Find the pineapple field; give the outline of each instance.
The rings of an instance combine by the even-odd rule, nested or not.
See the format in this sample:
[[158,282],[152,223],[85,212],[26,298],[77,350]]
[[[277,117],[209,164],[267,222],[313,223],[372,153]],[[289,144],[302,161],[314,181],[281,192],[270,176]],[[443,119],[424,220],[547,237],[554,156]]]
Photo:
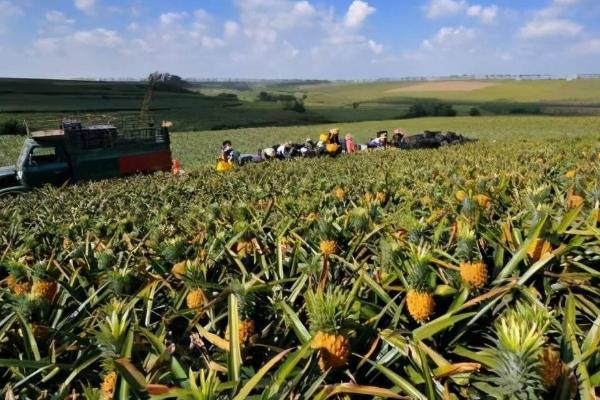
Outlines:
[[[594,399],[600,392],[600,117],[461,117],[339,124],[343,134],[350,131],[360,143],[379,130],[401,126],[414,133],[424,129],[452,130],[480,141],[433,150],[384,150],[345,156],[268,162],[219,173],[213,169],[221,141],[231,139],[235,148],[246,153],[285,140],[315,137],[328,127],[259,128],[214,132],[172,134],[173,157],[182,161],[185,174],[158,173],[57,188],[47,187],[17,197],[0,197],[0,392],[8,399],[372,399]],[[21,137],[0,139],[0,162],[15,162]]]

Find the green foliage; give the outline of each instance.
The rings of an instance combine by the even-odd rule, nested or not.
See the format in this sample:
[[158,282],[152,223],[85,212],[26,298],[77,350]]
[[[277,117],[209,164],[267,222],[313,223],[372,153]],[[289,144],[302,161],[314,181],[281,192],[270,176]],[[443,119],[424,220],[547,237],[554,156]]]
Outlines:
[[10,119],[0,122],[0,135],[26,135],[26,129],[23,123],[16,119]]

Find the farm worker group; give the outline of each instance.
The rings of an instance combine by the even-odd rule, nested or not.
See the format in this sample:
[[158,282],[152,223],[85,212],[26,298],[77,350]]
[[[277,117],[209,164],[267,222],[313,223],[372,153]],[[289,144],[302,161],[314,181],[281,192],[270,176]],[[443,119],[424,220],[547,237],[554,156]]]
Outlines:
[[[274,159],[288,159],[296,157],[310,157],[326,155],[335,156],[345,152],[349,154],[370,149],[383,149],[389,146],[387,135],[387,131],[381,131],[377,133],[377,137],[370,140],[367,145],[355,144],[353,137],[350,133],[345,135],[342,141],[339,136],[340,130],[336,128],[326,133],[320,135],[317,143],[310,138],[301,144],[294,143],[290,141],[277,145],[259,150],[256,154],[241,154],[233,149],[231,140],[227,140],[222,143],[221,155],[217,161],[217,171],[227,171],[233,169],[235,165],[242,165],[248,163],[256,163]],[[397,129],[394,132],[394,138],[401,139],[404,135],[403,130]]]

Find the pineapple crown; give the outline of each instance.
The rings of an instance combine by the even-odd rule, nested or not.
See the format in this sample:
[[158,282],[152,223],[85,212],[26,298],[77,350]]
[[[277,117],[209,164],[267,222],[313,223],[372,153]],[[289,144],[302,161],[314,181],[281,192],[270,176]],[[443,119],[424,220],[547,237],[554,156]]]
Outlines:
[[499,349],[521,355],[525,357],[531,357],[537,354],[545,342],[545,335],[550,323],[550,316],[546,309],[534,303],[528,303],[520,301],[516,303],[514,307],[505,312],[494,324],[495,331],[497,338],[496,343]]
[[412,251],[408,265],[408,283],[411,288],[419,292],[431,292],[433,288],[431,284],[431,274],[432,270],[430,265],[432,256],[427,246],[420,245],[420,246],[411,246]]
[[363,207],[356,207],[349,211],[346,217],[346,226],[353,231],[363,231],[367,229],[370,221],[369,210]]
[[542,378],[539,373],[540,357],[545,340],[544,336],[550,323],[550,314],[543,308],[533,303],[517,302],[514,307],[505,312],[494,324],[496,336],[495,342],[496,348],[489,350],[495,361],[491,369],[492,375],[483,380],[490,383],[489,391],[491,395],[498,394],[502,398],[528,399],[535,398],[540,398],[545,389]]
[[321,290],[314,291],[310,288],[305,295],[306,308],[310,325],[310,330],[314,333],[320,331],[328,333],[336,333],[340,331],[345,323],[351,316],[351,311],[348,305],[348,292],[338,287],[334,288],[330,286],[325,291]]
[[458,237],[456,251],[456,256],[461,260],[471,260],[475,256],[476,242],[476,238],[475,231],[471,229],[467,224],[459,224]]
[[14,261],[7,261],[3,263],[2,262],[2,266],[10,276],[11,276],[17,281],[27,280],[28,276],[27,269],[24,265],[18,262]]

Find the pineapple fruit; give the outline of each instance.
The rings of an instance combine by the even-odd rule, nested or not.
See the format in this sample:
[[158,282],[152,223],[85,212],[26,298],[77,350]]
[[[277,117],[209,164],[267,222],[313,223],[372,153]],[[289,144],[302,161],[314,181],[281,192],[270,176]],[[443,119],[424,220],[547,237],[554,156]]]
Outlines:
[[545,347],[542,352],[539,358],[540,364],[539,372],[542,378],[544,385],[549,389],[555,387],[562,374],[562,369],[563,365],[558,352],[550,347]]
[[117,380],[117,374],[114,370],[104,375],[100,388],[102,396],[102,400],[113,400],[114,392],[116,388]]
[[206,296],[204,292],[201,288],[196,288],[191,290],[186,297],[186,303],[188,308],[193,309],[199,309],[205,305],[207,301]]
[[347,363],[350,352],[350,342],[348,338],[340,334],[335,334],[318,331],[311,342],[311,349],[319,350],[320,354],[319,359],[319,366],[322,371],[326,371],[330,369],[338,369],[344,367]]
[[433,315],[435,308],[435,300],[433,294],[433,289],[430,283],[431,270],[429,265],[430,259],[430,255],[426,248],[420,247],[413,253],[409,269],[409,275],[408,279],[409,289],[406,296],[406,302],[408,311],[413,320],[419,323],[424,323]]
[[331,240],[322,240],[319,246],[320,250],[323,255],[323,256],[327,257],[336,253],[337,249],[337,244],[335,241]]
[[340,369],[347,365],[351,349],[351,345],[349,337],[349,331],[343,327],[344,323],[353,317],[345,305],[348,294],[339,288],[335,288],[329,287],[326,291],[318,289],[316,292],[311,290],[307,291],[306,298],[307,312],[310,324],[310,329],[313,334],[313,339],[310,344],[311,348],[317,350],[319,355],[319,368],[324,372],[330,369]]
[[50,280],[45,280],[39,279],[35,280],[31,288],[31,294],[33,298],[38,299],[43,299],[49,302],[53,301],[57,293],[58,289],[58,285],[56,281]]
[[488,278],[488,269],[477,249],[476,242],[475,232],[469,229],[468,225],[461,225],[458,235],[458,239],[456,255],[461,261],[459,269],[462,282],[468,287],[472,289],[481,289],[487,284]]

